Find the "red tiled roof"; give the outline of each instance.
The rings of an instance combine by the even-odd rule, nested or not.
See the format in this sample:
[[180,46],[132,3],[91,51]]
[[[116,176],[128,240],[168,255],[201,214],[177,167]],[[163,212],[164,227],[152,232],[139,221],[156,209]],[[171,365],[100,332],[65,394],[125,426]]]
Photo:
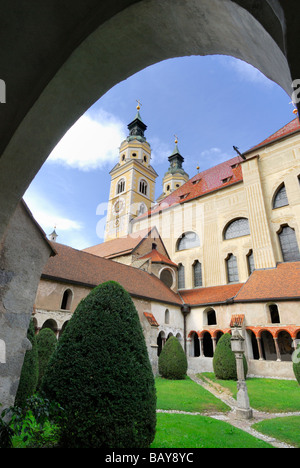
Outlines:
[[154,206],[152,210],[136,218],[138,220],[150,214],[158,213],[160,211],[177,204],[184,203],[193,199],[203,196],[212,192],[229,186],[242,181],[242,170],[239,164],[243,159],[239,156],[236,157],[204,171],[196,175],[183,185],[161,201],[161,202]]
[[42,278],[55,280],[83,285],[92,288],[104,282],[111,280],[118,282],[132,295],[162,302],[181,305],[182,302],[178,295],[171,290],[161,281],[157,277],[139,269],[109,260],[103,258],[86,252],[77,250],[55,242],[55,248],[57,252],[56,256],[49,259],[43,272]]
[[300,299],[300,262],[280,263],[275,269],[255,270],[243,286],[235,297],[234,302],[249,302],[265,300],[296,299]]
[[179,291],[184,302],[192,306],[195,305],[201,305],[223,303],[227,302],[235,296],[244,284],[237,283],[239,284],[231,284],[219,286],[210,287],[188,290]]
[[171,261],[169,258],[157,251],[157,249],[153,249],[152,251],[145,255],[139,258],[142,259],[151,258],[152,262],[155,263],[163,263],[178,267],[177,266],[177,264]]
[[102,257],[107,258],[112,258],[117,256],[124,255],[131,253],[138,245],[148,234],[152,228],[146,228],[146,229],[118,238],[111,240],[105,242],[85,249],[83,251]]
[[293,120],[287,124],[279,130],[257,145],[256,145],[250,149],[246,152],[244,154],[251,152],[257,149],[272,143],[276,141],[292,134],[296,132],[300,131],[300,124],[298,116],[297,118]]

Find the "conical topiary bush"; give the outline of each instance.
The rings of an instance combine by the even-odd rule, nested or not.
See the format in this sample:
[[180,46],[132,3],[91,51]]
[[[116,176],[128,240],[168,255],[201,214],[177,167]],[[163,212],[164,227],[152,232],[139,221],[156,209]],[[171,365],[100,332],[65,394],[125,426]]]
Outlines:
[[58,402],[64,409],[65,416],[62,426],[61,447],[74,448],[134,448],[149,447],[155,436],[156,416],[156,399],[154,379],[139,318],[131,297],[118,283],[110,281],[97,286],[78,306],[60,340],[54,353],[51,358],[43,381],[42,388],[48,398]]
[[297,381],[300,386],[300,344],[298,344],[298,345],[292,356],[293,362],[293,371]]
[[[218,342],[216,347],[213,359],[213,367],[215,375],[217,379],[226,380],[237,380],[236,359],[234,354],[231,348],[231,335],[228,333],[224,333],[221,337]],[[246,378],[247,373],[248,369],[247,362],[244,355],[243,359],[244,365],[244,373]]]
[[54,332],[48,328],[43,328],[39,333],[36,338],[37,342],[38,354],[39,372],[38,385],[38,389],[39,389],[49,361],[57,345],[57,339]]
[[26,351],[23,364],[18,388],[15,400],[15,405],[22,407],[26,404],[26,400],[33,395],[36,390],[37,385],[38,381],[38,352],[34,324],[31,319],[27,333],[27,337],[31,344],[33,349]]
[[178,380],[184,379],[186,375],[188,365],[186,356],[184,351],[180,343],[176,337],[171,336],[167,341],[160,354],[158,362],[159,370],[160,375],[165,378],[169,379]]

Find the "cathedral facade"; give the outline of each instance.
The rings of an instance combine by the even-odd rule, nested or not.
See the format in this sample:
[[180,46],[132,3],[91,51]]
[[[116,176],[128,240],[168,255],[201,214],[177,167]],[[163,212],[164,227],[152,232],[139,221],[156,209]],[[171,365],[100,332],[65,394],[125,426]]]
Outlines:
[[297,118],[264,141],[250,150],[214,167],[198,173],[191,178],[184,170],[184,159],[175,140],[175,148],[169,159],[170,167],[164,176],[161,196],[155,201],[155,181],[158,175],[151,165],[151,148],[145,137],[146,126],[143,122],[138,107],[136,118],[128,125],[129,135],[120,147],[119,160],[110,173],[111,185],[104,243],[80,251],[54,243],[58,254],[50,259],[42,276],[37,296],[34,317],[37,329],[47,326],[54,328],[59,334],[82,298],[98,283],[111,279],[118,281],[129,291],[136,305],[144,332],[153,368],[157,370],[157,359],[164,344],[170,335],[178,336],[188,357],[190,371],[197,372],[212,370],[212,359],[219,337],[238,326],[245,339],[250,375],[293,378],[292,355],[300,335],[300,126]]

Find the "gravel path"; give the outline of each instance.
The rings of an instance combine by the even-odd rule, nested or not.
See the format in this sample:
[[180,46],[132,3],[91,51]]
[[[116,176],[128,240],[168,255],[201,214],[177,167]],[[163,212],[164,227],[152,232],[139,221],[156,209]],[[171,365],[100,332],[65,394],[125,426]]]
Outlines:
[[252,425],[266,419],[290,416],[300,416],[300,412],[284,413],[267,413],[255,410],[253,410],[253,418],[249,420],[241,420],[236,417],[236,412],[235,412],[237,404],[236,400],[232,397],[230,393],[217,385],[212,385],[200,379],[195,375],[189,373],[189,377],[208,391],[221,400],[231,408],[231,411],[227,413],[195,413],[180,411],[170,411],[158,410],[158,412],[162,412],[184,414],[203,415],[227,422],[232,425],[250,434],[259,439],[263,440],[268,443],[277,448],[295,448],[295,447],[258,432],[252,428]]

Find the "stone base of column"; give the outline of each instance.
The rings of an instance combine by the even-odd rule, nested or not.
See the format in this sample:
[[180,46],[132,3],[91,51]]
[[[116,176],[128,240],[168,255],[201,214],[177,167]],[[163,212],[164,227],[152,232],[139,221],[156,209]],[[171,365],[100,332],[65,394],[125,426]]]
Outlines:
[[246,409],[236,408],[234,414],[237,420],[238,419],[246,419],[244,420],[252,419],[253,417],[253,413],[252,409]]

